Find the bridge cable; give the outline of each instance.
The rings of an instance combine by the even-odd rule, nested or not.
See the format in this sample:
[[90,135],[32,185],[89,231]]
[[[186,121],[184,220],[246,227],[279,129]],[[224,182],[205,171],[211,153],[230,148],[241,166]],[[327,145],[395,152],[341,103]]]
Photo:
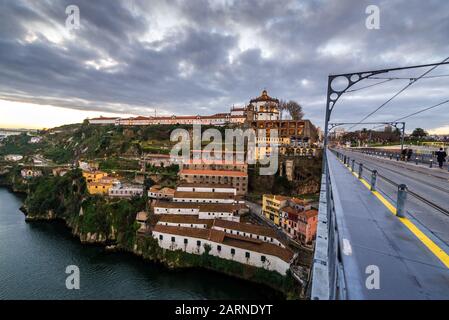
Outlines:
[[[381,109],[395,98],[398,96],[412,85],[422,78],[435,69],[439,65],[436,65],[431,68],[422,74],[418,77],[411,81],[404,87],[395,94],[390,98],[374,110],[371,112],[361,120],[354,125],[349,128],[349,130],[353,128],[361,123],[378,111]],[[446,62],[449,58],[449,57],[448,57],[441,62]]]

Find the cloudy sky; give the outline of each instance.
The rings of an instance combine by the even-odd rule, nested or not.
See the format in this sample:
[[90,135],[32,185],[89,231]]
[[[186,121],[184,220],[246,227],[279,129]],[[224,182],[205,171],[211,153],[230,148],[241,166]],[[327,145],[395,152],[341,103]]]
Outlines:
[[[243,105],[266,88],[271,96],[281,99],[293,99],[302,104],[307,117],[319,126],[323,124],[328,75],[356,71],[439,62],[449,57],[449,0],[361,1],[357,0],[311,1],[264,1],[200,0],[178,1],[133,0],[39,1],[0,0],[0,127],[45,127],[80,121],[84,118],[101,115],[208,114],[227,111],[233,105]],[[449,99],[449,77],[422,78],[368,120],[373,121],[389,121]],[[399,79],[363,89],[383,79],[362,81],[353,88],[363,88],[344,95],[336,106],[332,119],[336,121],[359,121],[408,83],[409,79]],[[407,128],[422,127],[433,132],[449,132],[449,103],[407,120]],[[65,9],[70,3],[80,8],[80,29],[67,31]],[[366,6],[376,4],[380,10],[380,30],[366,29]],[[387,74],[392,77],[405,78],[416,77],[429,69]],[[449,66],[439,66],[427,76],[449,75]]]

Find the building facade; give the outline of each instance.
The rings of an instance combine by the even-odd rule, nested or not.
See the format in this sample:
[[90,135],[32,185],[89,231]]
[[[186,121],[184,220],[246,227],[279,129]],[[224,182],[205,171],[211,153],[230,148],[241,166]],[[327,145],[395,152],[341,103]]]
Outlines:
[[284,207],[288,205],[289,198],[284,196],[276,195],[264,194],[262,200],[263,200],[262,205],[262,213],[266,218],[271,220],[275,224],[279,226],[281,225],[281,215],[280,210]]
[[289,269],[293,254],[289,249],[273,244],[240,235],[233,234],[217,229],[213,226],[209,229],[203,228],[182,227],[170,225],[163,225],[157,224],[153,230],[153,237],[158,240],[159,246],[165,249],[174,251],[181,250],[188,253],[200,255],[206,253],[224,259],[238,262],[244,264],[280,273],[281,275],[285,275]]
[[237,195],[245,195],[248,190],[248,177],[247,173],[239,171],[221,170],[204,170],[182,169],[179,173],[180,180],[185,183],[196,184],[217,184],[230,185],[237,190]]
[[143,194],[143,186],[139,185],[137,185],[117,184],[108,190],[108,193],[109,197],[124,198],[141,197]]

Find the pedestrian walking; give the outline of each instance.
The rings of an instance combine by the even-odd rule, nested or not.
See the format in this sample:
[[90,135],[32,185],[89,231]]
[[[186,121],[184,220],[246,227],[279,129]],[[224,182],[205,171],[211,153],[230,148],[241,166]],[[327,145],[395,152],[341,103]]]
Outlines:
[[413,151],[412,149],[408,149],[407,152],[407,161],[410,161],[411,157],[412,157]]
[[444,148],[440,148],[435,154],[436,154],[438,163],[439,164],[439,168],[442,168],[443,166],[443,162],[447,161],[446,160],[447,154],[443,149]]

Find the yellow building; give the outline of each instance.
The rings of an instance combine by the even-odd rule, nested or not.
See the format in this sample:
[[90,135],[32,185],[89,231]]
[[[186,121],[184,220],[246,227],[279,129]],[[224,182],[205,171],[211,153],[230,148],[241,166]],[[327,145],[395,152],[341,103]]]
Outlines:
[[106,172],[100,171],[91,171],[93,172],[87,171],[83,171],[83,176],[86,180],[87,183],[96,182],[98,182],[105,177],[109,176],[108,175]]
[[263,197],[262,214],[267,218],[273,221],[276,225],[280,225],[280,210],[284,207],[288,205],[288,202],[289,198],[284,196],[277,195],[273,195],[265,194]]
[[83,176],[86,180],[88,190],[90,194],[96,194],[107,195],[109,191],[118,180],[112,177],[108,177],[108,173],[101,171],[83,171]]
[[104,195],[108,194],[110,188],[111,189],[113,185],[113,184],[112,180],[104,180],[106,181],[92,182],[88,182],[87,185],[88,190],[90,194],[99,194]]

